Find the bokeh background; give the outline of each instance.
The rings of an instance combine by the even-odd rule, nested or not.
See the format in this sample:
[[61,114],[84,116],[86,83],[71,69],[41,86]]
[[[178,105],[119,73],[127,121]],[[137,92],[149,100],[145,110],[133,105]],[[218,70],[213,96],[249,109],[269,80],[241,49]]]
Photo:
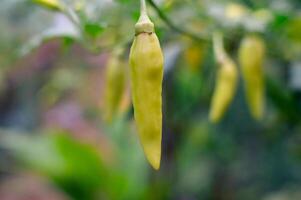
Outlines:
[[[221,200],[301,200],[301,23],[301,0],[159,0],[147,1],[149,13],[154,23],[165,55],[165,68],[163,88],[163,142],[162,163],[159,171],[154,171],[146,161],[137,137],[130,95],[128,71],[128,53],[134,34],[134,25],[139,16],[139,0],[60,0],[68,8],[61,11],[26,0],[1,0],[0,13],[0,200],[108,200],[163,199],[186,200],[206,199]],[[212,124],[207,120],[216,74],[216,63],[213,55],[211,37],[214,30],[223,32],[227,51],[237,63],[237,52],[242,38],[247,34],[256,32],[265,40],[267,52],[264,68],[266,105],[264,117],[259,121],[254,120],[249,113],[241,80],[234,100],[220,124]],[[118,47],[124,50],[119,58],[121,70],[125,73],[124,86],[120,93],[121,99],[111,121],[104,117],[107,107],[105,95],[110,89],[106,83],[108,62]]]

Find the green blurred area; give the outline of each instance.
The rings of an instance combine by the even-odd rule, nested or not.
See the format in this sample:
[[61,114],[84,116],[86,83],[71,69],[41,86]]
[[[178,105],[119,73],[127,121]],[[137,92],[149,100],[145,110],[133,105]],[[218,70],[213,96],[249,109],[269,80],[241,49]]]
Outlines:
[[[66,9],[60,7],[40,5],[29,0],[1,0],[0,12],[0,200],[70,200],[94,200],[102,199],[109,200],[162,199],[185,200],[206,199],[211,200],[297,200],[301,199],[301,46],[301,2],[297,0],[238,0],[234,1],[218,0],[154,0],[160,11],[148,3],[149,14],[155,25],[165,56],[165,70],[163,88],[163,132],[161,169],[155,172],[147,163],[137,136],[130,96],[128,73],[121,102],[111,122],[102,119],[105,108],[106,72],[107,62],[115,49],[123,48],[122,62],[127,64],[129,49],[134,36],[134,26],[139,16],[139,1],[129,0],[61,0]],[[246,34],[257,33],[266,41],[267,53],[264,69],[266,105],[264,117],[260,122],[252,119],[247,107],[241,79],[235,98],[220,124],[214,125],[207,120],[217,69],[212,49],[211,36],[214,30],[223,31],[227,53],[237,62],[237,51],[241,40]],[[205,39],[200,41],[174,28],[174,26]],[[160,12],[169,19],[165,21]]]

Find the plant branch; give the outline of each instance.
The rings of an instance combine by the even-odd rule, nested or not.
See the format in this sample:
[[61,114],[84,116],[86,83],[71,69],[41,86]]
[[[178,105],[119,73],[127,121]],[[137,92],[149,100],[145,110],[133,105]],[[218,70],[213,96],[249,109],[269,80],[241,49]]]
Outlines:
[[165,23],[167,25],[173,30],[178,33],[181,34],[185,35],[195,40],[202,41],[208,41],[208,38],[203,36],[201,36],[190,31],[182,28],[174,24],[162,10],[156,4],[153,0],[147,0],[148,2],[154,9],[157,13],[158,15]]

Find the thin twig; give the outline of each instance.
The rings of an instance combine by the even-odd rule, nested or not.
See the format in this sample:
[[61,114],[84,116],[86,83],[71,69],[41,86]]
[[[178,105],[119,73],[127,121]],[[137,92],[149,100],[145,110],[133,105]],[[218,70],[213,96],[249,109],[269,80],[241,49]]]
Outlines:
[[207,37],[201,36],[192,32],[188,30],[186,30],[174,24],[164,13],[156,4],[153,0],[147,0],[148,2],[154,9],[157,13],[158,15],[170,28],[178,33],[185,35],[195,40],[202,41],[208,41],[209,39]]

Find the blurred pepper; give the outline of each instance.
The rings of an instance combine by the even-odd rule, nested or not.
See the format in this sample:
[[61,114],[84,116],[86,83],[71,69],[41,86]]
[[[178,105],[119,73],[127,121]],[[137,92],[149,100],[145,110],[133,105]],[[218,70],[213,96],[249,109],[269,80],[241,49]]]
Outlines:
[[111,122],[119,108],[123,96],[125,91],[125,67],[121,59],[120,60],[120,55],[122,50],[118,50],[118,51],[113,53],[108,62],[106,72],[106,83],[105,94],[104,115],[104,120],[107,122]]
[[59,0],[31,0],[35,3],[40,5],[44,7],[52,10],[59,11],[63,9],[63,7],[60,2]]
[[237,79],[238,79],[236,66],[234,62],[226,53],[223,46],[222,38],[221,34],[215,33],[214,36],[214,51],[219,67],[217,74],[215,88],[211,103],[209,118],[211,122],[216,123],[220,121],[224,115],[235,95],[237,87]]
[[253,117],[258,120],[262,118],[264,110],[264,84],[263,69],[263,65],[265,54],[265,44],[263,40],[258,36],[252,35],[248,35],[242,40],[241,45],[239,51],[239,60],[244,81],[244,85],[246,97],[250,112]]
[[134,107],[134,112],[136,124],[138,129],[139,135],[146,157],[154,169],[159,169],[160,165],[161,153],[162,127],[162,94],[163,68],[163,55],[158,38],[154,31],[154,25],[147,16],[145,2],[141,0],[141,15],[135,27],[136,35],[130,52],[131,80],[132,95]]
[[201,65],[204,57],[205,51],[204,45],[199,43],[197,44],[193,44],[189,45],[187,49],[185,49],[184,53],[184,57],[187,64],[187,66],[190,70],[194,72],[199,70],[201,69]]

